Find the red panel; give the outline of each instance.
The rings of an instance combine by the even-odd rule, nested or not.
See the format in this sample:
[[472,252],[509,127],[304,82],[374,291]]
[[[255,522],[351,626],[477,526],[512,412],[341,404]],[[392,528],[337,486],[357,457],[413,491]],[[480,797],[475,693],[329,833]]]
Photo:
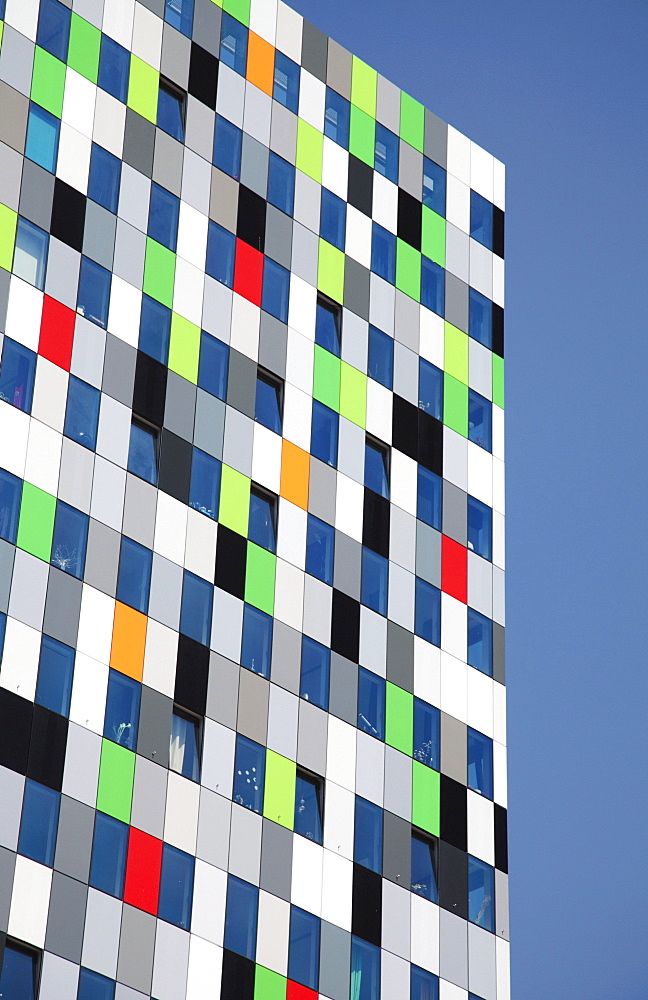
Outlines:
[[153,914],[157,913],[160,882],[160,877],[163,842],[135,828],[130,828],[124,894],[124,902]]
[[63,369],[69,371],[71,358],[74,334],[75,312],[52,298],[44,296],[41,326],[38,353]]
[[234,291],[241,295],[259,307],[261,304],[263,267],[264,254],[237,238],[234,277]]
[[467,549],[452,539],[444,535],[442,539],[442,591],[467,604]]
[[286,1000],[318,1000],[318,995],[317,991],[313,991],[302,985],[289,980],[288,979]]

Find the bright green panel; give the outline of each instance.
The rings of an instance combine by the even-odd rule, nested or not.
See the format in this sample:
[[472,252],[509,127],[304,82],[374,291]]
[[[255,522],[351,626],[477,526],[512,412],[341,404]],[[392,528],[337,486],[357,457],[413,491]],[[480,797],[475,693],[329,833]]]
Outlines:
[[314,360],[313,397],[338,412],[340,407],[340,394],[341,364],[340,359],[318,345],[314,347]]
[[4,21],[0,21],[0,50],[2,46],[2,45],[4,29]]
[[17,224],[17,213],[7,206],[0,204],[0,266],[10,272],[12,268]]
[[388,681],[386,687],[386,707],[385,742],[411,757],[413,749],[413,695]]
[[401,93],[400,137],[420,152],[424,150],[424,106],[404,92]]
[[222,8],[223,6],[223,0],[210,0],[218,6]]
[[271,750],[267,750],[264,791],[264,804],[263,815],[277,823],[291,830],[294,825],[294,818],[296,767],[295,762],[278,754]]
[[33,485],[25,481],[23,488],[16,546],[48,562],[50,558],[56,505],[56,498]]
[[377,72],[357,57],[353,55],[352,70],[351,103],[375,119],[377,98]]
[[97,84],[101,38],[101,31],[73,11],[71,19],[68,59],[68,65],[93,83]]
[[468,434],[468,386],[446,373],[444,377],[444,423],[466,438]]
[[345,362],[341,362],[340,379],[340,414],[364,429],[366,423],[367,375]]
[[323,140],[323,134],[307,122],[298,118],[296,161],[296,167],[321,184],[322,174]]
[[127,105],[150,122],[155,123],[157,119],[157,110],[159,83],[159,72],[136,55],[131,54],[130,71]]
[[397,239],[396,276],[396,287],[413,299],[420,303],[421,275],[421,253],[401,239]]
[[258,964],[255,971],[255,985],[254,1000],[285,1000],[286,996],[286,978]]
[[344,292],[345,258],[344,253],[321,238],[319,244],[318,271],[318,289],[337,302],[342,303]]
[[175,254],[170,250],[147,236],[144,274],[143,291],[147,294],[171,308],[173,301],[173,296],[175,269]]
[[274,597],[276,566],[276,555],[248,540],[247,553],[245,595],[245,601],[270,615],[274,613]]
[[37,45],[34,51],[34,59],[31,90],[31,99],[60,119],[62,113],[66,68],[65,64]]
[[499,355],[493,354],[492,357],[492,402],[504,409],[504,361]]
[[230,14],[246,26],[249,27],[250,19],[250,0],[223,0],[221,5],[226,12]]
[[446,220],[424,205],[422,212],[422,253],[440,266],[445,268],[446,224]]
[[130,820],[136,754],[131,751],[109,740],[103,739],[102,746],[96,808],[128,824]]
[[250,495],[250,479],[228,465],[222,464],[219,512],[218,520],[227,527],[243,536],[247,536]]
[[178,314],[172,313],[168,368],[194,384],[197,384],[201,332],[200,328]]
[[352,105],[350,112],[350,127],[349,150],[352,154],[362,160],[373,168],[375,157],[375,119],[368,115],[360,109]]
[[435,836],[439,836],[440,828],[440,773],[415,760],[412,763],[412,824],[417,827],[426,831]]
[[463,383],[468,384],[468,335],[448,322],[444,322],[444,371]]

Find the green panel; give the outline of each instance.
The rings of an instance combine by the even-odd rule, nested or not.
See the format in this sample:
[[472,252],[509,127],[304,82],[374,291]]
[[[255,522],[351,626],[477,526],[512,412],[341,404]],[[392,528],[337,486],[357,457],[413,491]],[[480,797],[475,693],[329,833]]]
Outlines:
[[37,45],[34,51],[34,59],[31,90],[31,99],[60,119],[62,113],[66,68],[65,64]]
[[250,0],[225,0],[220,4],[224,10],[246,26],[249,27],[250,21]]
[[352,70],[351,103],[375,119],[377,99],[377,72],[357,57],[353,55]]
[[173,301],[173,295],[176,259],[172,251],[147,236],[144,274],[143,291],[147,294],[171,308]]
[[340,359],[318,345],[314,347],[314,356],[313,397],[338,412],[340,407],[340,396],[341,364]]
[[131,751],[109,740],[103,739],[102,746],[96,808],[127,824],[130,820],[134,774],[136,755]]
[[286,996],[286,978],[258,964],[255,971],[255,983],[254,1000],[285,1000]]
[[101,31],[73,11],[71,19],[68,61],[68,65],[93,83],[97,84],[101,39]]
[[401,93],[400,137],[416,149],[423,153],[424,145],[424,106],[404,92]]
[[446,224],[446,220],[424,205],[422,212],[422,253],[440,266],[445,268]]
[[3,35],[4,31],[4,21],[0,21],[0,50],[2,46]]
[[298,118],[296,162],[296,167],[321,184],[322,174],[323,142],[323,134],[307,122]]
[[0,204],[0,266],[10,272],[12,268],[17,224],[17,213],[7,206]]
[[218,6],[222,8],[223,6],[223,0],[210,0]]
[[504,361],[499,355],[493,354],[492,357],[492,402],[504,409]]
[[319,244],[318,271],[318,289],[337,302],[342,303],[344,294],[345,257],[344,253],[321,238]]
[[340,414],[364,429],[366,422],[367,375],[345,362],[341,362],[340,381]]
[[396,287],[413,299],[420,303],[421,277],[421,253],[401,239],[397,239],[396,276]]
[[16,546],[48,562],[50,560],[56,505],[56,498],[48,493],[25,481],[23,488]]
[[386,709],[385,742],[411,757],[413,750],[413,695],[390,682],[386,683]]
[[444,423],[466,438],[468,434],[468,386],[446,373],[444,377]]
[[136,55],[131,54],[130,71],[127,105],[150,122],[155,123],[157,119],[157,109],[159,85],[159,72]]
[[264,804],[263,815],[288,829],[292,830],[294,825],[296,763],[271,750],[267,750],[264,791]]
[[243,536],[247,536],[250,495],[250,479],[228,465],[222,464],[219,512],[218,520],[227,527]]
[[440,828],[440,773],[419,762],[414,760],[412,764],[412,824],[417,827],[426,831],[435,836],[439,836]]
[[469,339],[467,334],[445,321],[444,326],[444,368],[445,372],[462,382],[468,385],[468,345]]
[[245,595],[245,601],[270,615],[274,613],[274,598],[276,567],[276,558],[274,554],[248,540],[247,553]]
[[194,384],[197,384],[201,332],[199,327],[177,313],[172,313],[168,366],[170,369]]
[[373,168],[375,159],[375,119],[368,115],[360,109],[352,105],[350,113],[350,127],[349,150],[352,154],[362,160]]

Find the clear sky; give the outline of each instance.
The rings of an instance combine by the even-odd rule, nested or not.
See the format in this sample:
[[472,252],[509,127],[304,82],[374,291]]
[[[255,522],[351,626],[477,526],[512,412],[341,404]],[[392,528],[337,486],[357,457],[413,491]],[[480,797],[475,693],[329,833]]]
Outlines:
[[648,995],[648,847],[648,658],[647,654],[648,528],[646,453],[648,347],[648,91],[647,76],[648,2],[637,0],[289,0],[298,11],[507,164],[507,603],[509,707],[509,782],[513,1000],[645,1000]]

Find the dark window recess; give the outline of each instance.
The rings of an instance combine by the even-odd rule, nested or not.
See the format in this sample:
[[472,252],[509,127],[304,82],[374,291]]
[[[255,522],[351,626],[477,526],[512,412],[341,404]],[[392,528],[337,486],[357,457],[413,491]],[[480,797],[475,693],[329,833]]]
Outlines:
[[422,210],[422,203],[405,191],[399,188],[398,195],[397,236],[402,240],[418,250],[421,250]]
[[360,604],[352,598],[334,588],[332,604],[331,645],[333,651],[356,663],[358,662],[359,650]]
[[33,1000],[37,997],[40,975],[41,953],[11,939],[5,939],[5,934],[0,934],[0,996],[17,1000]]
[[254,1000],[255,984],[255,963],[251,960],[224,948],[223,955],[220,1000]]
[[36,704],[34,711],[27,771],[27,776],[40,783],[60,792],[62,785],[68,726],[67,719]]
[[239,191],[237,226],[237,236],[258,251],[264,252],[265,241],[266,203],[259,195],[240,184]]
[[3,721],[0,731],[0,765],[23,774],[27,772],[34,705],[30,702],[5,689],[0,688],[0,717]]
[[393,400],[392,446],[416,461],[418,457],[418,407],[394,393]]
[[352,918],[352,934],[379,947],[381,943],[382,882],[380,874],[374,872],[358,864],[354,864],[353,873]]
[[178,645],[174,699],[177,704],[200,716],[204,716],[206,708],[210,653],[209,648],[180,633]]
[[84,195],[56,177],[55,181],[51,223],[51,235],[57,238],[79,252],[82,252],[86,206],[86,199]]
[[389,557],[390,507],[390,501],[365,486],[364,493],[363,534],[362,543],[385,558]]
[[495,867],[504,873],[508,873],[507,823],[507,810],[495,802],[494,809],[494,830],[495,852]]
[[441,477],[443,470],[443,424],[424,410],[418,409],[418,462]]
[[242,600],[244,598],[246,567],[247,541],[244,537],[219,524],[216,555],[215,578],[215,585],[225,591]]
[[504,309],[493,302],[492,311],[492,351],[500,357],[504,357]]
[[183,503],[188,503],[191,477],[192,448],[191,444],[168,430],[163,428],[161,436],[159,482],[159,488]]
[[138,352],[135,375],[133,398],[133,412],[157,427],[162,427],[164,417],[167,377],[167,368],[159,362],[145,354]]
[[188,91],[190,95],[209,107],[211,110],[215,110],[217,89],[218,71],[218,61],[215,56],[192,41],[189,69]]
[[440,810],[441,818],[440,833],[442,840],[462,851],[467,851],[467,790],[465,786],[442,773],[440,785]]
[[438,844],[439,851],[438,872],[438,885],[439,905],[445,909],[464,919],[468,918],[468,885],[467,854],[442,840]]
[[373,171],[371,167],[353,155],[349,155],[348,186],[348,203],[367,216],[372,217],[373,175]]
[[505,227],[504,218],[505,220],[504,212],[496,206],[493,206],[493,252],[502,258],[504,257],[504,231]]
[[179,88],[170,81],[161,76],[159,82],[157,114],[157,125],[179,141],[184,143],[185,116],[186,112],[186,93]]

